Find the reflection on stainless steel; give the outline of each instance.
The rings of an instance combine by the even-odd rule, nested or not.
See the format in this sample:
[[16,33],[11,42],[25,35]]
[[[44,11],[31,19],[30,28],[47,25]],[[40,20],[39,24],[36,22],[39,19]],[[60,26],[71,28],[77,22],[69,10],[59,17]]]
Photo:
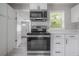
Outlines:
[[27,55],[30,56],[49,56],[50,55],[50,51],[27,51]]

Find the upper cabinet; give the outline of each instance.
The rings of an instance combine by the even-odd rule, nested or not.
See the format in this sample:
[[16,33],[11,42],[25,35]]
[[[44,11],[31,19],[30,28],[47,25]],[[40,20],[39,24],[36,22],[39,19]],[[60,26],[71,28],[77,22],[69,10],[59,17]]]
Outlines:
[[0,16],[7,16],[7,4],[5,3],[0,3]]
[[79,4],[71,8],[71,22],[79,22]]
[[31,3],[30,6],[30,10],[47,10],[47,3]]
[[13,19],[16,18],[16,13],[14,9],[10,6],[8,4],[8,17]]

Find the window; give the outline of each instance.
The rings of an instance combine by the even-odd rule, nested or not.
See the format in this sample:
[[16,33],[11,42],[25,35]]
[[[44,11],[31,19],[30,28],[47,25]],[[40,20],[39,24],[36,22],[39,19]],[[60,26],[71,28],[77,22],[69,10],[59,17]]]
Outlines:
[[63,29],[64,27],[64,11],[53,11],[55,12],[51,12],[50,15],[50,28],[55,29]]

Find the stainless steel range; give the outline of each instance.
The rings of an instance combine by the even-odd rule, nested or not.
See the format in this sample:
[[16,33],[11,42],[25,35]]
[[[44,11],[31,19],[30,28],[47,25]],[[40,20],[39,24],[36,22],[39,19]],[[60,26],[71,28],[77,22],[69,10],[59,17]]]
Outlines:
[[31,33],[27,33],[28,37],[27,38],[27,48],[28,54],[35,54],[36,53],[37,54],[50,55],[50,32],[49,34],[46,30],[46,26],[37,26],[34,28],[32,28]]

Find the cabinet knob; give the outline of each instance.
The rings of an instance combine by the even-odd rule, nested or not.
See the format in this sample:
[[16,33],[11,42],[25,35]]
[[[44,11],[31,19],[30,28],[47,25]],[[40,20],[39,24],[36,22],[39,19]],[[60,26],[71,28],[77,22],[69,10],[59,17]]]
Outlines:
[[66,45],[68,42],[66,38],[66,40]]
[[17,42],[17,40],[14,41]]
[[69,36],[72,37],[76,37],[74,36]]

